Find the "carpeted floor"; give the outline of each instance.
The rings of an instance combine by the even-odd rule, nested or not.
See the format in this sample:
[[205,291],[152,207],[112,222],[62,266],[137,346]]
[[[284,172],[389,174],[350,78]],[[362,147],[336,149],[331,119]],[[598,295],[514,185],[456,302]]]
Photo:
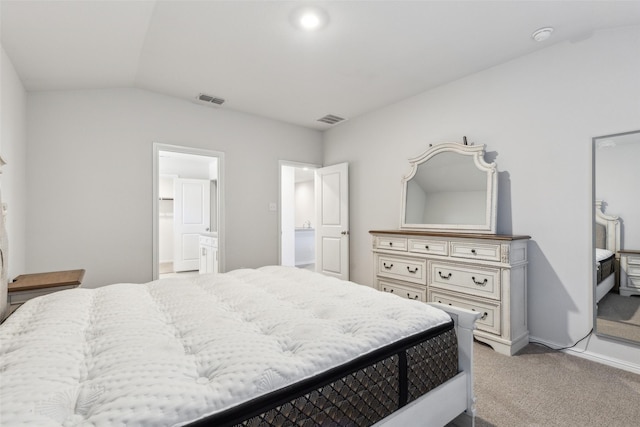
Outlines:
[[486,345],[474,343],[475,392],[477,399],[477,410],[476,427],[496,426],[501,427],[557,426],[568,427],[628,427],[640,425],[640,375],[621,370],[534,344],[530,344],[515,356],[509,357],[498,354]]

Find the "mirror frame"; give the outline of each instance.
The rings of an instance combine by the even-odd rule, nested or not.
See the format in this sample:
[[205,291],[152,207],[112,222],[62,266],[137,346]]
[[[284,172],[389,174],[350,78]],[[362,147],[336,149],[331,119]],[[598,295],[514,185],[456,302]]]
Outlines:
[[[419,156],[409,159],[411,170],[402,180],[401,220],[400,229],[416,229],[447,232],[465,232],[487,234],[496,234],[497,216],[497,195],[498,189],[497,168],[495,162],[487,163],[484,159],[485,145],[466,145],[454,142],[446,142],[432,146]],[[425,163],[435,156],[442,153],[454,153],[465,156],[471,156],[477,169],[486,174],[487,181],[485,222],[481,224],[414,224],[406,222],[406,199],[408,182],[414,177],[420,165]]]
[[[597,216],[611,222],[618,222],[618,217],[602,213],[602,200],[597,200],[596,189],[596,176],[597,172],[596,165],[596,156],[598,143],[600,140],[607,139],[635,134],[639,134],[640,130],[625,132],[592,137],[592,192],[591,215],[591,254],[590,258],[591,262],[592,312],[592,323],[593,333],[598,337],[630,344],[638,345],[639,341],[620,336],[608,334],[604,332],[600,332],[597,327],[598,310],[597,293],[596,250],[596,224],[603,224],[602,219],[598,219]],[[613,229],[616,241],[615,249],[616,261],[616,274],[620,274],[619,252],[621,240],[619,222]],[[611,238],[608,234],[607,238]]]

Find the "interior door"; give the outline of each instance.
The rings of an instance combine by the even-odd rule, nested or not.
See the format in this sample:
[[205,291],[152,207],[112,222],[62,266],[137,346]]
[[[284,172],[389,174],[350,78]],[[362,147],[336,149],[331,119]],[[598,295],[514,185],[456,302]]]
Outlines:
[[201,233],[210,232],[210,180],[175,178],[174,183],[174,272],[199,270],[199,238]]
[[316,219],[316,271],[345,280],[349,280],[349,240],[348,177],[348,162],[317,169],[315,175]]

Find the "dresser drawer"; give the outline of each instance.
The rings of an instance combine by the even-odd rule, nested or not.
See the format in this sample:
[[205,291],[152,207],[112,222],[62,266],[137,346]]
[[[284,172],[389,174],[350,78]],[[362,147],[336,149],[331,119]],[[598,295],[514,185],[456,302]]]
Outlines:
[[376,240],[375,248],[382,249],[398,251],[407,251],[407,238],[394,237],[378,236]]
[[640,267],[640,256],[627,256],[627,262],[631,267],[631,265],[638,266]]
[[377,283],[377,288],[381,291],[385,292],[392,293],[401,297],[426,302],[426,287],[415,287],[408,285],[404,285],[386,281],[378,280]]
[[469,266],[436,262],[430,262],[430,281],[429,286],[441,288],[449,290],[499,300],[501,295],[500,288],[500,269],[474,266]]
[[467,309],[481,313],[481,317],[477,321],[477,329],[496,334],[501,334],[500,311],[500,304],[495,304],[487,302],[470,300],[463,297],[453,296],[436,291],[429,291],[429,301],[445,304]]
[[501,245],[499,244],[484,243],[462,242],[453,241],[451,244],[451,256],[460,258],[496,261],[501,261],[500,251]]
[[446,241],[433,240],[421,239],[408,239],[408,245],[409,251],[412,252],[428,254],[441,255],[446,256],[448,253],[448,242]]
[[629,288],[633,288],[640,289],[640,277],[633,277],[627,276],[627,287]]
[[378,276],[401,280],[426,285],[426,259],[403,258],[380,254],[376,254],[376,275]]

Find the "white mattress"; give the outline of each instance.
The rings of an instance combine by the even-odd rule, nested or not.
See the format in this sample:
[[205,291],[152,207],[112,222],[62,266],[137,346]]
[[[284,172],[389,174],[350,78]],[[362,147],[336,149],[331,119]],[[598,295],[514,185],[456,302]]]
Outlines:
[[220,411],[346,362],[392,342],[450,321],[448,314],[427,305],[295,268],[265,267],[257,270],[239,270],[221,275],[206,275],[190,280],[166,279],[146,284],[117,284],[93,290],[79,289],[58,292],[27,302],[0,327],[0,419],[3,425],[71,426],[76,425],[179,425]]
[[606,249],[597,248],[595,249],[596,259],[596,263],[598,263],[614,255],[614,252],[611,251]]

